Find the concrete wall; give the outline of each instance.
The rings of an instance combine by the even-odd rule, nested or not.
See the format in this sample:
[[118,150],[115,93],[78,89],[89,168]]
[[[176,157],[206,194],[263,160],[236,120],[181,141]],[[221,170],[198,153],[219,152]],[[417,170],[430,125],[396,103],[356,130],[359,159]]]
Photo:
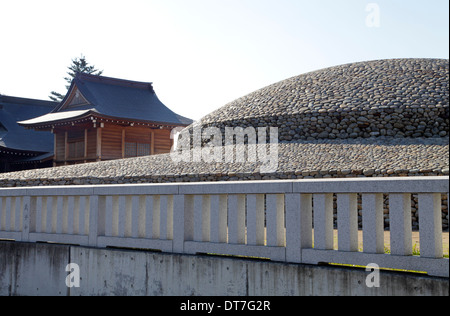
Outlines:
[[[98,249],[65,245],[24,243],[0,241],[0,295],[53,295],[57,296],[98,295],[137,295],[160,296],[164,295],[227,296],[249,296],[352,295],[449,295],[449,278],[439,278],[392,272],[380,272],[380,288],[368,288],[365,283],[369,273],[362,269],[358,269],[290,264],[226,257],[195,256],[115,249]],[[66,278],[69,274],[66,270],[67,263],[77,263],[80,268],[80,287],[66,287]]]

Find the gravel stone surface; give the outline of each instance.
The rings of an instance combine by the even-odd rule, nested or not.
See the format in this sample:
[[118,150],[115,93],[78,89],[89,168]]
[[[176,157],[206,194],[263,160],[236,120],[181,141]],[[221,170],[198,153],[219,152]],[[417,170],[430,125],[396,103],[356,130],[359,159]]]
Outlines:
[[315,178],[334,177],[420,175],[448,175],[449,165],[449,138],[431,138],[411,139],[379,138],[361,139],[281,142],[278,147],[278,168],[276,172],[268,174],[260,174],[261,162],[228,163],[222,162],[174,162],[168,154],[82,164],[0,174],[0,186],[9,186],[69,184],[148,182],[177,182],[276,179],[315,177]]

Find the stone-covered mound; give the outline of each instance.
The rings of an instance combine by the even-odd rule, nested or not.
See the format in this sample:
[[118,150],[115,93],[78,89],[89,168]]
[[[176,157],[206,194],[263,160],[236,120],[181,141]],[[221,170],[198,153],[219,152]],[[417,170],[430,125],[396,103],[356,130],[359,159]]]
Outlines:
[[303,178],[309,177],[396,176],[448,175],[449,161],[448,113],[449,109],[449,61],[441,59],[393,59],[349,64],[320,70],[288,79],[259,90],[230,103],[208,115],[193,125],[222,127],[279,127],[278,165],[276,171],[269,174],[261,173],[261,162],[230,163],[222,162],[190,162],[174,163],[169,154],[19,172],[0,175],[0,186],[111,183],[155,182],[214,181]]
[[291,78],[266,87],[236,100],[204,117],[198,124],[204,126],[229,127],[266,126],[279,127],[279,141],[326,139],[366,138],[382,136],[403,137],[446,137],[449,132],[449,59],[390,59],[349,64],[323,69]]

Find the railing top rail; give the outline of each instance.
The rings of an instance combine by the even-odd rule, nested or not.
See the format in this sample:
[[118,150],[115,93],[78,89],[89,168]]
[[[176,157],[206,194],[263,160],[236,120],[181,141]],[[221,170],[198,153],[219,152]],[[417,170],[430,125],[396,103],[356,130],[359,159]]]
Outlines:
[[180,186],[180,194],[246,194],[281,193],[292,193],[293,180],[260,180],[258,181],[243,181],[221,182],[187,183]]
[[293,182],[293,192],[308,193],[396,193],[448,193],[449,189],[449,176],[433,176],[431,177],[399,177],[351,178],[341,179],[337,178],[329,179],[307,179]]
[[433,176],[431,177],[400,177],[360,178],[307,179],[295,180],[268,180],[246,181],[214,182],[146,184],[115,184],[87,185],[49,186],[10,188],[0,188],[0,196],[53,196],[58,195],[62,196],[73,195],[144,195],[153,194],[162,195],[185,194],[189,195],[200,194],[260,194],[267,193],[271,194],[284,193],[449,193],[449,176]]

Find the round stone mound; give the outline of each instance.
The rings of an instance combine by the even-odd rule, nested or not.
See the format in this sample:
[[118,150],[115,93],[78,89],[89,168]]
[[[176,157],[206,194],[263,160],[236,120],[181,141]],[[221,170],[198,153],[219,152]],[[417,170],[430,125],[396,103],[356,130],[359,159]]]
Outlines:
[[365,138],[383,136],[403,138],[430,137],[447,137],[449,132],[449,59],[391,59],[354,63],[328,68],[297,76],[274,84],[249,94],[230,103],[202,118],[198,124],[207,127],[212,126],[221,127],[279,127],[279,141],[287,141],[321,139],[334,139]]

